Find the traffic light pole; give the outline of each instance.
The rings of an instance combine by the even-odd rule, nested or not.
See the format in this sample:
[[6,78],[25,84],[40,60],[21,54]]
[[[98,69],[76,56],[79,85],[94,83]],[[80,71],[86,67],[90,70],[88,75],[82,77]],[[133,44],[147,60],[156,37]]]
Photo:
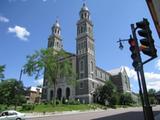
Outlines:
[[[137,71],[137,75],[139,87],[139,92],[140,96],[143,109],[144,118],[145,117],[146,117],[145,113],[144,110],[145,112],[144,105],[144,101],[142,89],[142,83],[141,85],[140,75],[139,71]],[[144,119],[146,120],[146,118]]]
[[[138,42],[136,34],[136,29],[138,29],[134,27],[134,24],[131,24],[131,28],[133,37],[134,38],[136,42],[139,59],[139,65],[137,67],[139,68],[136,68],[136,70],[138,73],[137,75],[139,76],[140,73],[140,77],[138,78],[142,78],[138,80],[142,80],[141,81],[139,85],[140,89],[142,88],[143,93],[142,97],[143,95],[143,100],[141,96],[141,100],[143,101],[142,104],[144,103],[143,109],[144,111],[143,110],[145,117],[144,115],[145,120],[154,120],[152,109],[152,108],[149,103],[148,95],[147,90],[145,79],[143,68],[143,65],[139,50]],[[141,88],[141,84],[142,82],[142,86]]]
[[154,120],[154,118],[152,108],[149,103],[148,95],[147,90],[145,79],[143,68],[143,64],[141,64],[140,69],[141,80],[143,89],[144,102],[145,102],[144,106],[145,112],[146,118],[147,116],[146,120]]

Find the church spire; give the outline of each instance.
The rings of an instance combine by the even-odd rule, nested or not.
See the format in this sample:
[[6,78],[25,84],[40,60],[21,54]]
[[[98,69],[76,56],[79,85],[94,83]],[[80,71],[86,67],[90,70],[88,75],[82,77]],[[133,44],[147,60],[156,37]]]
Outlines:
[[52,28],[52,34],[59,36],[61,35],[61,30],[58,18],[57,18],[55,23]]
[[88,8],[85,2],[84,2],[79,14],[80,14],[80,18],[83,19],[89,19],[90,15],[89,9]]
[[55,22],[52,27],[52,34],[49,36],[48,41],[48,47],[51,47],[58,51],[60,51],[61,50],[63,46],[62,43],[61,34],[61,30],[58,18],[57,18]]

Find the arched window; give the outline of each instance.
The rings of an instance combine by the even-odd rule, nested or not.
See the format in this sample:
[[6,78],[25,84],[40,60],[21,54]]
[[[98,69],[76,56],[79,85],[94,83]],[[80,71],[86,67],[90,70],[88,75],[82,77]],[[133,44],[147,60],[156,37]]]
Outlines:
[[61,100],[62,96],[62,89],[60,88],[58,88],[57,92],[57,96],[58,100]]
[[66,89],[66,99],[69,99],[70,93],[70,88],[68,86]]
[[88,18],[86,16],[88,15],[85,13],[85,18]]
[[83,33],[83,27],[81,25],[81,33]]
[[59,47],[59,42],[57,42],[57,47]]
[[58,33],[59,35],[59,31],[58,29]]
[[93,62],[91,60],[91,72],[93,72]]
[[80,87],[79,85],[80,89],[83,89],[84,85],[83,82],[84,81],[80,82]]
[[84,69],[84,62],[85,61],[81,60],[80,65],[80,71],[83,71]]
[[53,90],[51,90],[50,93],[50,100],[53,100]]

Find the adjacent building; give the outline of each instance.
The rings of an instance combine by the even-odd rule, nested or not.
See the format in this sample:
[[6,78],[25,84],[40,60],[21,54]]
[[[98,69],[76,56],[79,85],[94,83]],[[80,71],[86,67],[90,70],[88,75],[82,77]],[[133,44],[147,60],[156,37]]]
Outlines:
[[[66,59],[70,59],[71,62],[72,60],[72,66],[74,71],[76,71],[77,77],[77,82],[76,86],[74,86],[67,84],[65,77],[63,77],[59,78],[57,85],[56,94],[56,98],[60,100],[64,98],[71,99],[79,99],[81,102],[86,103],[90,103],[94,102],[94,93],[95,89],[99,86],[104,85],[105,81],[114,79],[113,80],[114,84],[116,85],[121,92],[125,92],[130,91],[130,85],[129,80],[126,73],[124,69],[119,71],[115,74],[112,73],[114,72],[108,72],[97,66],[96,67],[95,50],[95,40],[93,36],[93,24],[90,18],[90,12],[86,4],[83,4],[83,5],[79,13],[79,19],[77,22],[77,27],[76,48],[76,53],[67,53],[71,56]],[[61,28],[58,20],[56,20],[56,21],[52,28],[52,32],[48,39],[48,47],[51,47],[58,51],[63,49],[62,39],[61,34]],[[46,78],[44,76],[43,91],[43,99],[47,100],[49,101],[53,99],[54,89],[51,84],[49,85]]]
[[36,87],[29,87],[28,89],[27,87],[26,93],[26,97],[27,103],[40,103],[41,102],[42,88]]
[[118,91],[121,92],[131,92],[130,89],[130,85],[129,78],[126,71],[124,67],[119,67],[121,68],[114,69],[108,72],[112,75],[111,76],[112,81],[116,86]]

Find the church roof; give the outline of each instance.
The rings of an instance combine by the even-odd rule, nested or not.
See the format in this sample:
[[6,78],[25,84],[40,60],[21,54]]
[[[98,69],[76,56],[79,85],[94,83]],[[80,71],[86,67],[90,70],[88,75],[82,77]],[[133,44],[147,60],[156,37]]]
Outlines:
[[76,56],[76,54],[74,53],[69,52],[65,50],[65,52],[71,56]]
[[54,25],[54,27],[60,27],[59,21],[57,19]]
[[82,10],[85,11],[89,11],[89,10],[85,3],[83,3],[83,5],[81,9],[82,12]]
[[36,87],[32,87],[34,86],[30,87],[30,91],[35,92],[37,92],[39,90],[40,93],[42,93],[42,88]]
[[96,65],[96,69],[98,69],[103,72],[109,75],[111,74],[107,71],[97,66]]
[[109,71],[108,72],[112,75],[118,75],[120,73],[124,72],[125,68],[122,66],[119,68],[113,69]]

